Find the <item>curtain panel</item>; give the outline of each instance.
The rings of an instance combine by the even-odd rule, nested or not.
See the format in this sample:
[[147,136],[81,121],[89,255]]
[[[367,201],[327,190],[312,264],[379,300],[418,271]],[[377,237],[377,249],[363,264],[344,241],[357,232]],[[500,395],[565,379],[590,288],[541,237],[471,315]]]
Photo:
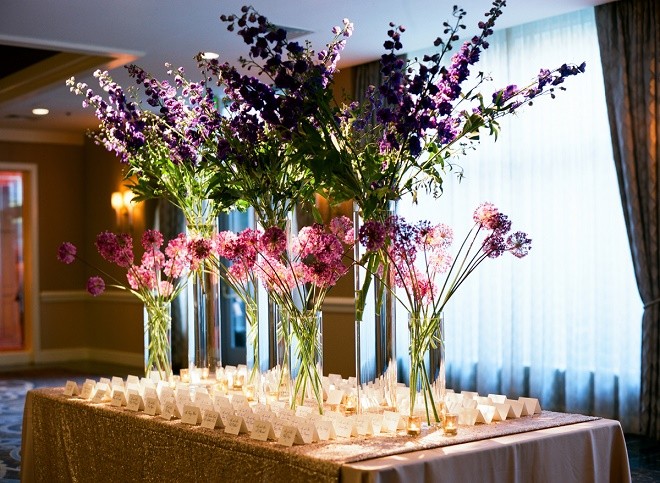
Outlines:
[[642,325],[641,382],[641,432],[660,440],[660,248],[659,244],[660,216],[659,170],[660,146],[659,140],[660,130],[660,97],[658,91],[660,84],[660,6],[656,0],[621,0],[596,7],[595,11],[615,164],[637,284],[644,306]]
[[[475,149],[454,160],[456,167],[445,175],[444,193],[437,199],[421,194],[419,204],[401,202],[399,213],[411,221],[422,219],[446,223],[454,229],[455,250],[472,225],[472,211],[482,202],[491,202],[511,218],[513,231],[526,231],[532,239],[532,251],[523,260],[508,256],[485,261],[463,285],[445,308],[447,388],[537,398],[545,409],[597,415],[620,420],[626,431],[637,431],[639,421],[640,339],[642,304],[637,291],[614,167],[593,8],[496,32],[477,67],[493,80],[478,88],[484,97],[509,84],[525,85],[543,68],[587,61],[586,73],[566,81],[566,92],[558,92],[555,99],[543,98],[502,120],[498,141],[484,133]],[[405,361],[408,341],[405,327],[398,323],[397,352]],[[464,177],[460,182],[455,175],[462,170]],[[424,52],[409,54],[421,58]],[[406,318],[397,314],[397,322]]]

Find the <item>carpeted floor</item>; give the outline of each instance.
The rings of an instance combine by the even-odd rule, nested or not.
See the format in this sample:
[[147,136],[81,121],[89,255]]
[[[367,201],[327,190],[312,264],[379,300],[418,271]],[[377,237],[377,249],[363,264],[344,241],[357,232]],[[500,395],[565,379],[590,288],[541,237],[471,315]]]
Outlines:
[[[0,372],[0,482],[11,483],[20,482],[20,451],[22,422],[25,394],[31,389],[41,387],[63,387],[67,380],[74,380],[81,384],[88,378],[118,376],[125,377],[132,373],[129,368],[113,368],[75,369],[58,367],[54,368],[24,369]],[[639,435],[626,435],[626,441],[630,463],[633,483],[660,482],[660,441],[655,441]]]

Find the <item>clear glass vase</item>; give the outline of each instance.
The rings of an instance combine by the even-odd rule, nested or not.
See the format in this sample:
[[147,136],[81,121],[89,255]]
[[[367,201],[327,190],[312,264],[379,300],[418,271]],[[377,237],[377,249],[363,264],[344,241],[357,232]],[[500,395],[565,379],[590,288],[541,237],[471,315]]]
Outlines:
[[[188,286],[188,329],[189,351],[188,357],[189,371],[193,380],[198,376],[203,377],[222,365],[221,348],[220,300],[218,268],[206,260],[198,266],[192,273],[190,282]],[[205,200],[193,214],[186,213],[188,236],[193,238],[197,237],[212,238],[218,233],[218,220],[211,200]]]
[[355,337],[356,375],[359,401],[359,385],[372,381],[384,376],[391,365],[396,366],[396,298],[393,292],[394,288],[393,273],[390,269],[388,258],[383,251],[369,252],[359,242],[359,232],[362,225],[369,221],[385,222],[389,217],[396,214],[396,202],[390,202],[385,210],[376,210],[366,218],[358,204],[354,202],[354,225],[356,242],[354,246],[354,259],[359,262],[354,265],[355,303]]
[[299,363],[295,369],[291,363],[289,368],[297,373],[290,376],[293,383],[293,389],[291,397],[291,408],[294,409],[299,405],[305,404],[305,400],[313,400],[318,409],[319,414],[323,414],[323,389],[322,385],[323,367],[322,312],[313,310],[305,310],[294,313],[284,313],[283,317],[290,321],[292,352]]
[[424,316],[409,314],[408,326],[410,335],[409,360],[409,405],[408,412],[410,416],[421,410],[420,398],[424,403],[424,411],[428,424],[434,424],[440,422],[442,417],[442,408],[440,404],[439,395],[436,390],[438,382],[443,385],[442,390],[444,399],[444,360],[443,319],[442,315],[436,316]]
[[145,377],[154,380],[171,381],[173,376],[172,369],[171,334],[171,324],[172,320],[171,311],[171,304],[167,302],[149,301],[144,303],[144,353]]

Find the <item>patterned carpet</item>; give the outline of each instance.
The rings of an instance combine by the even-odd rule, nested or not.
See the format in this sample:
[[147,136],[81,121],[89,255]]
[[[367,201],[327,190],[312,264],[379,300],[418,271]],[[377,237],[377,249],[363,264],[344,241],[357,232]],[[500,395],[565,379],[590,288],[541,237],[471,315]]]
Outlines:
[[[126,377],[122,372],[89,371],[84,373],[68,369],[49,368],[45,369],[34,369],[0,373],[0,483],[16,483],[20,481],[20,451],[22,422],[25,394],[31,389],[41,387],[63,387],[67,380],[74,380],[81,385],[88,377],[97,379],[101,376],[115,375]],[[660,442],[637,435],[625,435],[629,456],[633,483],[660,483]]]

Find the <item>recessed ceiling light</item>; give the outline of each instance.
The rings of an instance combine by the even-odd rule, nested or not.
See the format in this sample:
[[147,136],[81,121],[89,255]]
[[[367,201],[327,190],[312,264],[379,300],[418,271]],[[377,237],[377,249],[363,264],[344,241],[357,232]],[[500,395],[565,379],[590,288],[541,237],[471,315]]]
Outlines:
[[202,54],[202,58],[206,60],[213,60],[218,58],[219,56],[219,54],[214,52],[205,52]]
[[32,109],[32,114],[39,116],[43,116],[49,114],[49,110],[45,108],[36,108]]

